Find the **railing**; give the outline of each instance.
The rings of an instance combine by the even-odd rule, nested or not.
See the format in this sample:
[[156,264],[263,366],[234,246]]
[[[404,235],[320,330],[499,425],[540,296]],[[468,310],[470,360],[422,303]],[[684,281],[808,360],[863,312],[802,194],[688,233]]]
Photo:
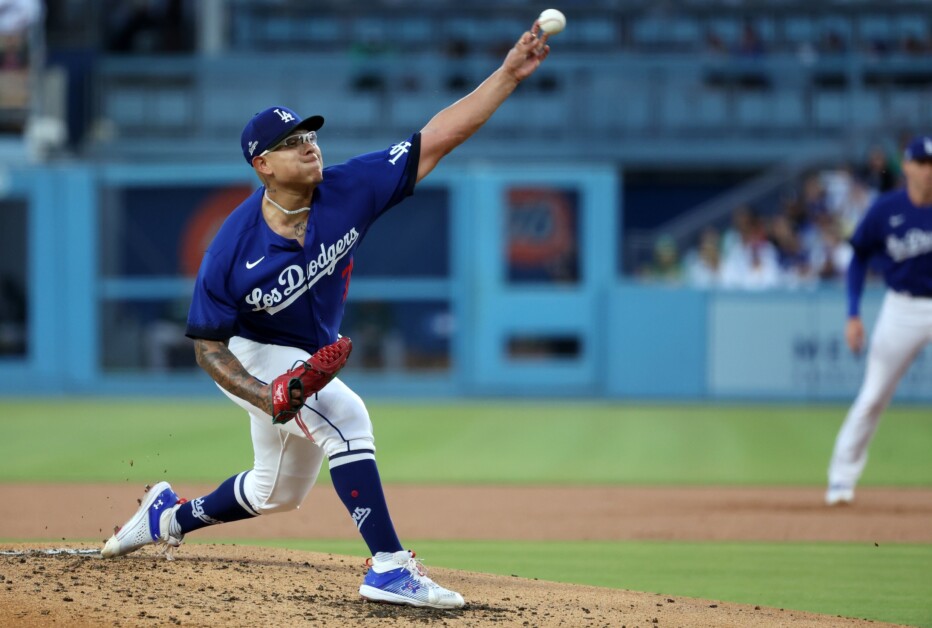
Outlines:
[[[359,256],[359,275],[367,259],[404,254],[398,235],[404,233],[422,245],[411,258],[417,274],[355,276],[346,308],[359,314],[342,327],[358,344],[345,379],[363,395],[411,399],[426,396],[470,397],[531,395],[544,398],[686,399],[697,400],[764,399],[811,401],[850,399],[861,380],[864,363],[844,350],[844,292],[840,286],[758,292],[707,290],[635,283],[614,272],[613,254],[624,246],[618,226],[617,182],[611,169],[525,166],[433,172],[427,186],[376,224]],[[56,382],[50,394],[179,395],[219,395],[206,375],[196,367],[184,327],[192,279],[176,270],[187,241],[201,251],[200,239],[181,236],[201,232],[210,221],[181,219],[188,215],[211,216],[217,205],[204,191],[247,182],[248,172],[243,166],[211,167],[178,161],[158,167],[146,165],[96,167],[76,164],[14,169],[3,211],[8,212],[5,269],[21,286],[25,301],[25,345],[0,356],[0,395],[49,394],[48,381]],[[544,228],[547,216],[559,216],[577,272],[571,281],[531,281],[513,273],[517,243],[527,257],[535,230],[545,252],[555,244]],[[897,390],[898,397],[927,403],[931,399],[932,349],[925,350]],[[370,331],[380,313],[361,305],[400,305],[395,321],[380,321],[384,334]],[[873,325],[882,292],[871,285],[865,296],[864,321]],[[421,230],[425,216],[445,210],[433,201],[445,197],[446,228]],[[421,264],[441,243],[447,239],[442,273]],[[397,363],[397,333],[410,341],[409,362]],[[377,367],[367,367],[370,352],[382,348]],[[445,195],[423,201],[431,187]],[[415,345],[433,336],[433,346]],[[413,317],[410,304],[423,305]]]

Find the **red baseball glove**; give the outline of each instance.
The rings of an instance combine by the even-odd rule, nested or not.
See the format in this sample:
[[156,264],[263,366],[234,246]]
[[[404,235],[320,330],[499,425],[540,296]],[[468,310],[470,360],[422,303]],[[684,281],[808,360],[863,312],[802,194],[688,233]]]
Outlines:
[[271,395],[273,414],[273,424],[284,424],[296,417],[306,399],[326,386],[344,366],[352,350],[352,343],[349,337],[342,337],[336,342],[321,348],[306,361],[297,361],[291,370],[276,378],[271,384]]

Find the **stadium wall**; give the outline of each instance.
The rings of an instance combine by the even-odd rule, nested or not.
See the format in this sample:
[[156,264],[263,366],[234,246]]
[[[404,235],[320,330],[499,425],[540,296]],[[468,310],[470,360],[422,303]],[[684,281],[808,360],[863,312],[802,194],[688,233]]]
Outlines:
[[[843,342],[844,292],[838,285],[760,293],[713,291],[635,282],[617,272],[623,233],[621,179],[615,169],[593,165],[570,168],[441,168],[408,204],[390,213],[367,239],[351,289],[344,332],[356,337],[363,351],[344,377],[366,395],[390,397],[530,396],[617,399],[826,401],[851,399],[863,373],[863,359],[850,355]],[[60,165],[39,168],[11,168],[4,174],[0,207],[5,228],[3,273],[25,284],[23,345],[0,356],[0,395],[77,394],[191,395],[219,394],[196,365],[182,328],[193,272],[210,230],[192,231],[191,224],[224,215],[252,183],[243,168],[224,166],[110,166]],[[898,390],[899,400],[931,401],[932,356],[928,350],[916,362]],[[384,335],[367,337],[366,316],[387,303],[393,319]],[[868,291],[864,309],[871,324],[883,295],[876,286]],[[364,354],[376,345],[389,349],[367,363]]]

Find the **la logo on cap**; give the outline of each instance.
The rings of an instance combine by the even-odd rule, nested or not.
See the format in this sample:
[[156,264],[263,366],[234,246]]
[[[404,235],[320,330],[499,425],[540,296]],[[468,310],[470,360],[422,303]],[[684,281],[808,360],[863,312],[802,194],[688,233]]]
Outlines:
[[282,111],[277,108],[273,111],[278,114],[282,122],[287,122],[294,121],[296,118],[290,113],[286,111]]

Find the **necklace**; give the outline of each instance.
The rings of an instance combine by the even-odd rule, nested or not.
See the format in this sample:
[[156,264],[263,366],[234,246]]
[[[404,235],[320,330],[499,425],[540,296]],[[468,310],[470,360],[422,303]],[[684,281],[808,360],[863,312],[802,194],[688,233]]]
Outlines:
[[310,210],[310,206],[305,207],[294,210],[290,210],[286,209],[269,197],[266,189],[264,193],[264,198],[270,202],[271,204],[282,212],[288,215],[296,215]]

